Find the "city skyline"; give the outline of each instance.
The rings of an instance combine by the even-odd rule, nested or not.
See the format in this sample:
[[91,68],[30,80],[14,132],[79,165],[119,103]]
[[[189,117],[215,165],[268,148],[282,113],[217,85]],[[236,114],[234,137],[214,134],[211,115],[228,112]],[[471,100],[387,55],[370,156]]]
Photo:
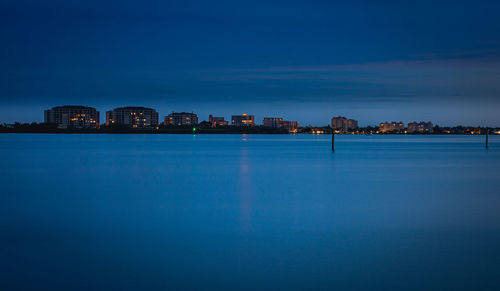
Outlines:
[[[172,111],[198,112],[202,116],[215,115],[230,118],[229,112],[253,112],[257,117],[286,115],[288,119],[315,126],[327,123],[332,114],[357,117],[361,126],[378,123],[382,120],[430,120],[441,125],[465,124],[497,127],[500,122],[500,83],[498,77],[500,70],[500,26],[496,13],[500,4],[492,1],[422,1],[411,3],[385,0],[377,4],[366,1],[241,1],[234,3],[227,1],[190,1],[186,3],[162,1],[79,2],[57,1],[9,1],[0,2],[1,36],[3,45],[0,49],[0,122],[30,122],[44,119],[39,112],[47,107],[63,104],[87,104],[103,112],[109,108],[139,104],[157,109],[162,116]],[[28,117],[16,118],[21,112]]]
[[474,135],[481,134],[486,135],[486,145],[488,138],[488,134],[500,134],[500,127],[456,125],[452,126],[441,126],[430,121],[407,121],[407,123],[400,121],[385,121],[378,124],[366,126],[359,126],[358,120],[342,116],[335,116],[331,118],[331,124],[322,126],[300,125],[299,121],[287,120],[280,116],[267,116],[262,119],[262,123],[256,122],[255,115],[246,113],[231,116],[230,124],[224,117],[209,115],[208,120],[200,119],[195,112],[172,112],[164,117],[161,123],[158,112],[154,109],[141,106],[125,106],[106,111],[105,123],[100,123],[100,112],[92,107],[77,105],[66,105],[44,110],[44,123],[28,123],[0,124],[1,132],[63,133],[179,133],[183,134],[188,133],[265,134],[305,133],[320,134],[359,134],[363,135],[380,134],[459,134]]
[[[214,117],[210,113],[207,119],[199,119],[198,115],[194,112],[177,112],[173,111],[163,117],[164,122],[160,122],[161,115],[154,108],[150,108],[141,106],[125,106],[106,111],[106,117],[103,123],[99,122],[100,111],[93,107],[78,105],[63,105],[44,110],[44,122],[53,123],[60,123],[62,113],[58,113],[57,117],[52,112],[59,110],[66,110],[66,118],[70,120],[74,114],[79,121],[87,120],[89,111],[92,110],[96,120],[90,119],[90,123],[97,126],[102,125],[110,126],[114,124],[129,125],[132,127],[154,127],[158,125],[195,125],[201,122],[206,122],[211,123],[213,127],[218,122],[222,122],[229,126],[228,121],[224,121],[224,117]],[[275,127],[287,127],[291,126],[295,128],[299,127],[298,122],[285,120],[281,117],[263,117],[261,123],[255,122],[255,115],[246,113],[239,115],[231,115],[231,125],[241,126],[240,123],[243,125]],[[351,119],[341,116],[331,117],[331,128],[336,129],[350,130],[358,128],[358,120]],[[409,121],[408,125],[413,123],[417,126],[427,124],[423,121]],[[85,119],[80,119],[80,113],[87,113],[82,116],[88,115]],[[241,122],[241,119],[247,119],[251,123]],[[401,126],[404,128],[404,123],[400,121]],[[432,129],[432,122],[428,121],[431,127]],[[79,112],[73,112],[76,108]],[[214,125],[213,117],[216,121]],[[387,120],[385,123],[390,124]],[[393,125],[396,122],[392,121]]]
[[[449,127],[452,126],[489,127],[499,127],[498,123],[484,124],[468,124],[463,122],[453,123],[441,123],[434,121],[438,119],[413,118],[415,119],[407,118],[396,119],[386,118],[382,118],[376,121],[368,123],[368,122],[363,123],[358,120],[363,120],[362,116],[359,118],[355,116],[354,118],[359,127],[374,127],[379,126],[380,123],[389,122],[402,122],[406,124],[414,122],[428,122],[432,121],[433,124],[440,126],[445,126]],[[199,116],[205,116],[194,111],[177,111],[173,110],[163,114],[154,107],[151,107],[139,105],[132,106],[126,105],[128,106],[118,106],[113,109],[130,108],[138,108],[136,107],[149,108],[155,110],[162,121],[158,124],[162,124],[164,119],[173,113],[185,113],[187,114],[194,113]],[[25,115],[21,118],[15,119],[9,122],[5,122],[0,119],[0,124],[27,123],[44,123],[44,112],[50,109],[44,108],[41,113],[42,117],[41,119],[31,118]],[[343,117],[336,113],[330,113],[327,121],[315,123],[289,118],[284,118],[297,122],[302,126],[324,126],[331,125],[331,119],[337,117]],[[258,116],[255,114],[250,114],[255,117],[255,125],[264,125],[264,120],[267,118],[283,118],[284,114],[278,113],[274,115],[266,115]],[[208,110],[209,114],[206,114],[206,118],[202,117],[199,117],[199,122],[205,121],[209,122],[210,116],[217,115],[230,121],[235,112],[229,113],[215,114]],[[58,105],[50,108],[53,108],[69,106],[80,106],[93,108],[98,112],[103,112],[105,116],[110,109],[100,109],[96,107],[87,105],[65,104],[67,105]],[[99,124],[106,124],[107,117]],[[239,114],[248,114],[246,113],[236,113]]]

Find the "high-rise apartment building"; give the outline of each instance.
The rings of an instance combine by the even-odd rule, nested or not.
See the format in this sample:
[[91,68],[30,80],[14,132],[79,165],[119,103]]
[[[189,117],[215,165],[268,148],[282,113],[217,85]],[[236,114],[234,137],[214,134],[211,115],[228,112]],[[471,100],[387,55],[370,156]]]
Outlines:
[[164,124],[167,125],[194,125],[198,124],[198,119],[197,115],[193,113],[181,112],[173,112],[167,116],[165,116],[164,120]]
[[283,118],[277,118],[269,117],[265,117],[263,120],[263,126],[270,127],[278,128],[283,126]]
[[249,115],[245,113],[242,114],[244,115],[233,115],[231,120],[233,121],[231,122],[233,126],[255,126],[255,120],[254,115]]
[[58,128],[99,128],[99,113],[96,109],[92,107],[81,106],[65,105],[67,106],[58,106],[48,110],[45,110],[44,115],[44,121],[47,123],[52,123],[57,124]]
[[158,127],[158,113],[155,109],[143,107],[122,107],[120,108],[116,108],[113,110],[106,112],[106,125],[122,125],[129,126],[135,128],[143,128]]
[[280,128],[284,128],[290,132],[296,132],[297,128],[299,127],[299,123],[296,121],[291,121],[283,120],[283,118],[279,118],[267,117],[263,119],[263,125],[267,127]]
[[331,119],[331,125],[334,130],[340,130],[346,132],[350,130],[354,130],[354,129],[358,128],[358,121],[353,119],[347,119],[346,117],[338,116],[340,117],[335,117]]

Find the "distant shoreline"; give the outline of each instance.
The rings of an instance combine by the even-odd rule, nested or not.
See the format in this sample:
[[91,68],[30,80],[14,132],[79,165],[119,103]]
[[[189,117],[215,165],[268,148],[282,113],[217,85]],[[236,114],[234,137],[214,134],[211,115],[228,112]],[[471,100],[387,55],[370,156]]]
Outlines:
[[[282,135],[292,134],[311,135],[330,135],[333,133],[322,133],[300,132],[295,133],[279,131],[226,131],[204,130],[202,129],[194,131],[176,131],[166,130],[144,129],[122,130],[106,130],[84,129],[77,130],[73,129],[70,130],[66,129],[47,131],[1,129],[0,133],[39,134],[185,134],[183,135],[190,134],[190,135],[197,134],[247,134]],[[467,133],[335,133],[335,135],[366,135],[364,136],[377,135],[392,136],[397,135],[420,136],[452,136],[465,135],[469,136],[480,135],[485,135],[485,133],[473,133],[475,134]],[[490,135],[500,135],[497,133],[490,133]]]
[[288,134],[289,132],[285,130],[277,128],[256,128],[258,127],[220,129],[214,128],[194,128],[191,127],[187,128],[163,129],[140,128],[136,129],[91,129],[56,129],[46,130],[24,129],[4,128],[0,129],[0,133],[30,133],[53,134]]
[[55,124],[40,123],[24,124],[16,123],[11,125],[0,125],[0,133],[26,133],[69,134],[177,134],[310,134],[319,135],[323,134],[362,135],[483,135],[487,133],[494,135],[500,134],[500,128],[463,126],[447,127],[434,126],[431,131],[410,131],[405,128],[400,130],[388,131],[381,130],[379,127],[361,127],[346,131],[335,129],[329,126],[314,127],[310,126],[294,128],[290,130],[283,127],[251,126],[221,126],[213,127],[204,123],[193,125],[163,125],[155,127],[134,128],[127,126],[101,126],[97,128],[60,128]]

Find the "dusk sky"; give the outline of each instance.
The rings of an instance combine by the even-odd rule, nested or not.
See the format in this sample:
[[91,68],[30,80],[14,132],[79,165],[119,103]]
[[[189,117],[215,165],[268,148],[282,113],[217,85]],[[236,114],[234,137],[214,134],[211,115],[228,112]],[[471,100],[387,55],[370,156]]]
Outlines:
[[43,1],[1,0],[0,6],[0,122],[39,122],[43,120],[43,110],[55,106],[68,104],[93,106],[100,110],[103,123],[105,110],[123,106],[146,106],[156,108],[162,117],[172,111],[195,111],[203,121],[210,114],[227,117],[244,112],[255,115],[260,124],[264,116],[276,116],[299,121],[301,125],[327,125],[331,117],[341,115],[359,120],[360,125],[372,125],[384,121],[432,121],[441,125],[500,125],[500,1],[266,1],[118,1],[60,0]]

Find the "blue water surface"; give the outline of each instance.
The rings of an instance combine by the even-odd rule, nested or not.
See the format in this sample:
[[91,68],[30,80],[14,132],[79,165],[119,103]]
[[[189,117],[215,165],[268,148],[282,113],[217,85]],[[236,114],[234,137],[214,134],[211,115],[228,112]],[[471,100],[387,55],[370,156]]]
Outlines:
[[500,290],[500,136],[491,136],[489,149],[484,148],[484,136],[336,136],[336,151],[332,154],[329,135],[211,135],[97,134],[0,134],[0,290],[83,290],[272,289],[393,289]]

